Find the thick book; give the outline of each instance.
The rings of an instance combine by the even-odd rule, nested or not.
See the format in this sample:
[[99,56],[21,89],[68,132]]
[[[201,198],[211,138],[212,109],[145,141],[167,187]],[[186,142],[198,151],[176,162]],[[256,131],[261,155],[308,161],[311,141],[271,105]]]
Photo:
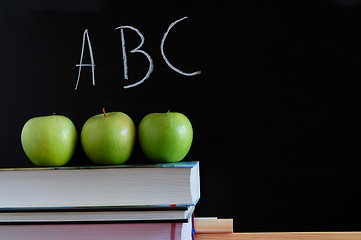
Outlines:
[[188,207],[175,207],[145,208],[87,208],[74,210],[70,208],[66,209],[56,209],[32,210],[22,211],[10,210],[0,211],[0,224],[29,224],[34,223],[38,224],[57,223],[70,223],[117,222],[123,222],[127,223],[134,222],[187,222],[194,212],[194,206],[190,206]]
[[164,222],[160,223],[100,223],[62,224],[27,224],[23,225],[19,224],[7,225],[0,225],[0,239],[13,240],[78,240],[82,239],[91,240],[141,240],[192,240],[193,229],[192,226],[192,219],[189,219],[189,221],[185,223]]
[[136,207],[195,206],[200,197],[200,185],[199,162],[179,162],[177,163],[121,165],[107,166],[73,167],[43,168],[26,168],[0,169],[0,211],[28,209],[46,209],[53,208],[58,209],[65,208],[80,209],[96,207],[102,208],[113,207],[132,208]]

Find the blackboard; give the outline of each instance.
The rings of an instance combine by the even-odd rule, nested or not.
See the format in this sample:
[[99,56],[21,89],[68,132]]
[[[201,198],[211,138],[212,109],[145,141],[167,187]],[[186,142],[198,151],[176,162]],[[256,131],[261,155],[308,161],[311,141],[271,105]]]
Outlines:
[[[359,168],[361,137],[360,95],[361,63],[361,4],[359,0],[276,1],[204,2],[199,1],[159,2],[150,1],[64,0],[60,1],[32,0],[0,0],[0,92],[1,118],[0,167],[32,167],[21,148],[20,135],[22,126],[31,117],[55,113],[65,115],[72,119],[79,132],[82,125],[90,116],[100,113],[103,106],[109,111],[121,111],[130,115],[136,124],[149,112],[179,111],[188,116],[194,127],[194,143],[185,160],[201,162],[201,199],[197,206],[196,216],[214,216],[234,219],[234,231],[316,231],[361,230],[361,198],[357,191],[361,188],[361,176]],[[124,79],[124,69],[120,26],[131,26],[139,30],[145,39],[141,49],[151,56],[154,66],[153,71],[143,83],[131,88],[123,88],[142,79],[149,69],[149,60],[142,53],[128,54],[128,80]],[[78,86],[76,90],[84,32],[86,32],[83,64],[91,64],[87,39],[90,39],[95,67],[95,86],[93,86],[91,66],[83,66]],[[135,49],[140,43],[140,35],[130,29],[124,29],[127,50]],[[201,71],[193,76],[185,76],[170,68],[161,52],[161,43],[168,28],[178,20],[172,27],[162,48],[169,62],[178,69],[189,73]],[[76,165],[90,164],[79,148],[70,164]],[[145,161],[138,148],[129,162]]]

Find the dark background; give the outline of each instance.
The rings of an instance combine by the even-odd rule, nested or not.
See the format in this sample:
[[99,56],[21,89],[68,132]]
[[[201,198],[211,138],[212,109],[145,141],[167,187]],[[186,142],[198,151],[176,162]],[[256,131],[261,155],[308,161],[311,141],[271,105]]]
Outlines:
[[[149,112],[179,111],[188,116],[194,127],[194,143],[184,161],[201,161],[201,199],[197,205],[196,216],[216,216],[220,218],[234,218],[234,231],[322,231],[361,230],[361,206],[360,141],[361,17],[361,2],[357,0],[272,1],[204,2],[199,1],[155,2],[96,0],[0,0],[0,100],[1,118],[0,167],[33,167],[21,149],[20,136],[22,127],[29,118],[54,113],[65,115],[72,119],[80,133],[82,124],[90,117],[101,112],[103,106],[109,111],[121,111],[130,115],[136,124]],[[123,85],[141,80],[148,68],[148,62],[142,54],[128,54],[129,81],[124,81],[120,36],[120,32],[113,29],[122,25],[130,25],[139,29],[146,39],[142,49],[150,54],[154,62],[154,70],[149,79],[137,87],[124,90]],[[91,85],[90,68],[84,67],[78,89],[74,90],[76,82],[84,29],[88,29],[94,55],[96,86]],[[161,57],[160,42],[169,25],[184,16],[189,17],[173,27],[166,40],[165,51],[171,63],[185,72],[202,71],[200,75],[186,77],[171,70]],[[127,49],[131,50],[139,44],[139,37],[131,31],[125,31]],[[69,165],[91,165],[79,148]],[[129,163],[146,162],[138,147]],[[90,62],[86,47],[84,63]]]

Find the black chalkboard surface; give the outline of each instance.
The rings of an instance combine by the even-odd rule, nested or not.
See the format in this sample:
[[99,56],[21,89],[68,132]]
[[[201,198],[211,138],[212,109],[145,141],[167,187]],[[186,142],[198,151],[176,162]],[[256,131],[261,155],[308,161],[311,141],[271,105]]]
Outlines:
[[[201,199],[197,206],[196,216],[216,216],[222,218],[234,218],[234,231],[316,231],[361,230],[361,198],[358,191],[361,187],[361,176],[359,168],[361,139],[360,83],[361,75],[361,0],[280,1],[202,2],[198,1],[155,3],[151,1],[71,0],[54,1],[40,0],[0,0],[0,94],[1,118],[0,167],[32,167],[21,148],[20,133],[23,125],[31,117],[55,113],[65,115],[72,119],[78,130],[89,117],[101,112],[103,106],[109,111],[122,111],[131,116],[136,124],[147,114],[154,112],[178,111],[188,116],[194,127],[194,143],[185,160],[201,162]],[[79,147],[70,165],[90,164]],[[129,162],[146,161],[138,149]],[[127,64],[124,64],[123,49],[127,52]]]

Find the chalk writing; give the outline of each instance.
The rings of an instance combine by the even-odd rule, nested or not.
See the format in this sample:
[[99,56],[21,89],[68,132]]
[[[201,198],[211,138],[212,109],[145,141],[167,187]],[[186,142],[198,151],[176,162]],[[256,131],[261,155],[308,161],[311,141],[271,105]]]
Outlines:
[[[95,85],[95,67],[93,53],[89,36],[88,31],[88,29],[86,29],[83,34],[82,50],[81,51],[80,61],[79,64],[76,65],[76,67],[79,67],[78,76],[75,88],[75,90],[78,88],[81,72],[83,66],[91,66],[92,70],[92,83],[94,87]],[[82,64],[84,52],[85,42],[87,42],[90,55],[91,64]]]
[[[151,57],[148,53],[141,49],[144,43],[145,39],[142,33],[136,28],[132,26],[126,25],[124,26],[120,26],[115,28],[115,30],[120,30],[123,62],[124,77],[125,81],[129,79],[128,72],[128,59],[126,45],[124,30],[128,29],[136,32],[140,39],[140,44],[135,48],[130,51],[130,53],[139,53],[144,55],[147,59],[149,63],[148,71],[142,79],[132,84],[126,85],[122,87],[129,88],[137,86],[141,84],[148,79],[153,71],[154,66],[153,61]],[[83,34],[82,51],[81,49],[80,63],[75,66],[79,67],[78,76],[75,88],[75,90],[78,88],[82,67],[91,67],[92,73],[92,83],[95,87],[95,67],[93,53],[89,36],[88,29],[86,29]],[[177,68],[172,64],[170,62],[166,56],[164,49],[164,45],[170,31],[176,24],[189,17],[184,17],[175,21],[170,24],[161,41],[160,48],[161,54],[168,67],[174,71],[182,75],[187,76],[194,76],[202,73],[201,71],[197,71],[189,73],[183,71]],[[83,57],[84,53],[85,43],[87,43],[89,51],[91,63],[89,64],[83,64]]]
[[144,37],[140,31],[134,27],[130,26],[122,26],[115,28],[115,30],[120,29],[121,33],[122,50],[123,54],[123,58],[124,76],[125,79],[128,80],[128,71],[126,50],[125,46],[124,33],[123,29],[127,29],[126,28],[130,29],[134,31],[138,34],[141,39],[139,46],[129,52],[134,53],[141,53],[146,56],[149,62],[149,66],[147,74],[143,77],[143,79],[133,84],[124,86],[124,88],[128,88],[136,86],[142,83],[147,79],[148,79],[150,75],[153,70],[153,63],[152,59],[149,54],[142,50],[138,50],[143,46],[144,42]]
[[167,37],[169,32],[174,26],[174,25],[183,20],[189,17],[184,17],[180,19],[172,23],[171,23],[163,37],[161,41],[161,45],[160,47],[162,56],[167,65],[173,70],[179,73],[180,74],[187,76],[193,76],[199,74],[201,74],[201,71],[198,71],[190,73],[186,73],[178,69],[171,64],[165,55],[164,50],[164,44],[165,40]]

